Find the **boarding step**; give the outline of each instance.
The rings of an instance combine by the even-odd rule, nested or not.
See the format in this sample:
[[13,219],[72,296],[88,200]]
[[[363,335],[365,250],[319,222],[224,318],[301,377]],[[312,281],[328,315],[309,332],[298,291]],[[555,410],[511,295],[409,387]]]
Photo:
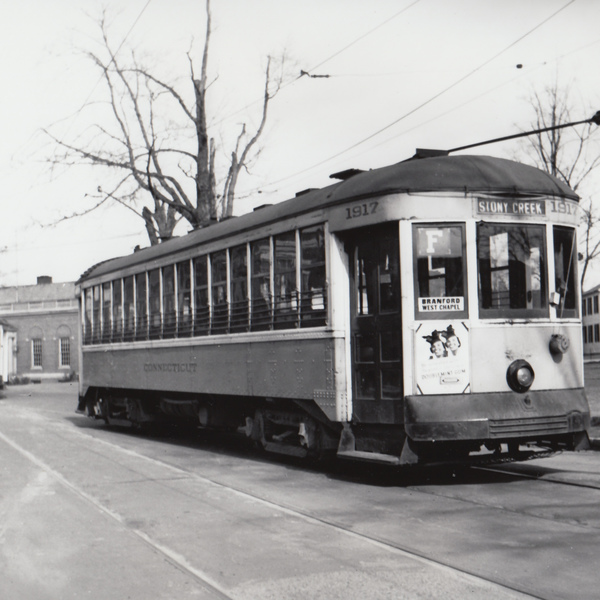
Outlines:
[[301,447],[271,442],[266,442],[264,445],[264,449],[270,452],[296,457],[305,458],[308,454],[307,450]]
[[341,459],[359,461],[390,465],[400,465],[401,463],[400,457],[393,455],[378,453],[353,450],[347,451],[338,451],[336,456]]

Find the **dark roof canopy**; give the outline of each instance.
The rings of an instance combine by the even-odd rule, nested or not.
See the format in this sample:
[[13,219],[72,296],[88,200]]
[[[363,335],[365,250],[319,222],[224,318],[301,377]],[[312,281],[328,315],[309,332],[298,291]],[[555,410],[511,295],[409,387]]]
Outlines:
[[545,172],[533,167],[509,160],[485,156],[470,155],[438,156],[419,159],[413,159],[357,175],[340,184],[337,191],[350,197],[368,195],[375,189],[378,195],[394,191],[419,192],[447,191],[470,192],[489,192],[522,195],[540,195],[555,196],[578,200],[577,194],[561,181]]

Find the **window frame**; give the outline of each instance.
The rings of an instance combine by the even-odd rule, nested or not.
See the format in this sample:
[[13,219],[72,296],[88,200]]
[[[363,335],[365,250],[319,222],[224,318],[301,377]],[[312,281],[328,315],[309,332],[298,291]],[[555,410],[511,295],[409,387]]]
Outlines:
[[[31,368],[37,370],[43,370],[43,338],[39,337],[31,338]],[[36,351],[36,345],[39,345],[39,351]]]
[[[273,250],[272,235],[254,240],[250,242],[250,275],[251,279],[250,296],[251,301],[250,313],[251,331],[268,330],[272,329],[273,313]],[[263,292],[265,283],[268,287],[266,298]],[[257,265],[261,268],[256,269]]]
[[[329,311],[327,224],[323,222],[301,227],[295,226],[285,230],[201,253],[179,256],[170,261],[149,262],[142,271],[127,271],[119,277],[90,284],[83,288],[81,325],[84,344],[131,342],[284,329],[310,329],[328,325]],[[275,299],[275,281],[280,281],[280,297]]]
[[[560,319],[579,318],[580,314],[579,304],[580,292],[577,258],[577,232],[576,228],[553,224],[552,227],[552,247],[554,266],[555,290],[561,294],[560,301],[556,308],[556,317]],[[571,233],[571,251],[569,256],[570,266],[567,272],[569,281],[565,282],[558,280],[557,263],[557,233]],[[593,304],[594,302],[593,313],[589,311],[589,315],[598,314],[598,303],[599,297],[595,294]],[[565,299],[569,300],[571,307],[565,308]],[[567,291],[566,297],[563,297],[563,284]],[[581,310],[585,317],[585,302]],[[590,302],[589,308],[592,309],[592,303]]]
[[[412,252],[411,263],[413,271],[414,299],[414,314],[416,320],[433,320],[464,319],[468,318],[469,310],[468,262],[466,236],[466,222],[445,221],[443,222],[420,222],[412,224]],[[462,276],[462,292],[463,306],[462,310],[445,310],[419,311],[419,298],[424,296],[420,296],[419,274],[418,259],[423,257],[418,257],[418,235],[417,231],[421,228],[433,229],[452,228],[456,228],[460,230],[461,238],[460,246],[462,265],[461,264]],[[428,298],[439,298],[436,296],[425,296]],[[457,297],[455,296],[441,296],[444,297]]]
[[[63,336],[58,339],[58,347],[59,368],[64,369],[70,368],[71,366],[72,353],[71,352],[71,340],[70,336]],[[66,355],[68,358],[67,362],[63,361]]]
[[[476,225],[476,253],[477,275],[477,300],[480,319],[528,319],[539,318],[546,319],[550,317],[549,280],[550,257],[548,251],[548,232],[545,224],[518,221],[512,222],[500,222],[478,221]],[[480,261],[480,230],[485,227],[502,228],[507,232],[511,229],[518,228],[536,230],[540,233],[542,238],[540,247],[544,250],[540,255],[540,281],[544,304],[538,308],[526,308],[497,307],[483,308],[482,303],[482,284],[481,279],[482,273]],[[510,278],[510,260],[506,268]]]
[[[295,328],[298,324],[298,283],[297,279],[298,271],[298,230],[294,229],[273,236],[273,297],[274,329],[281,329]],[[294,249],[290,253],[290,248]]]
[[230,310],[230,333],[249,331],[250,323],[249,275],[249,245],[245,243],[233,246],[229,249],[230,263],[229,280],[230,278],[230,300],[229,304]]
[[[300,328],[310,328],[326,325],[328,317],[328,295],[326,231],[325,224],[322,223],[298,229],[298,237],[297,260],[299,293],[300,323]],[[322,237],[322,254],[318,261],[314,260],[315,256],[311,256],[311,250],[315,250],[307,241],[317,233],[317,240],[319,230]],[[311,280],[322,283],[321,287],[311,287]],[[321,254],[321,247],[317,244],[316,246]]]

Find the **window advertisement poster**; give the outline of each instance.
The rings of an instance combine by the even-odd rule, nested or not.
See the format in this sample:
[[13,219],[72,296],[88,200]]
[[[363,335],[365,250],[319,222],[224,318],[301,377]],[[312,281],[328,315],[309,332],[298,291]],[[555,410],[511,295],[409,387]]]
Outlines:
[[470,393],[469,342],[469,329],[463,321],[429,321],[420,325],[415,332],[415,370],[417,393],[425,394]]

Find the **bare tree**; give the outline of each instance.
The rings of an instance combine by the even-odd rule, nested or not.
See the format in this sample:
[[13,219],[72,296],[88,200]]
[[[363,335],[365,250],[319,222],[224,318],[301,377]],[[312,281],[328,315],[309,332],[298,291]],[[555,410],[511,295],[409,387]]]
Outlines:
[[[534,93],[531,99],[531,103],[536,115],[534,123],[536,129],[550,129],[525,138],[526,147],[525,152],[533,161],[535,165],[563,181],[575,191],[579,190],[600,165],[600,155],[596,125],[591,121],[581,126],[555,129],[573,121],[571,114],[571,104],[568,88],[560,88],[556,82],[539,93]],[[591,195],[580,204],[583,212],[580,242],[580,249],[582,256],[581,282],[582,286],[589,266],[600,254],[600,233],[598,229],[600,219],[593,202],[593,197]]]
[[[264,89],[260,122],[252,134],[242,125],[230,156],[226,175],[219,179],[216,164],[217,149],[214,138],[210,137],[207,124],[207,93],[211,84],[208,79],[208,69],[211,28],[210,0],[206,0],[206,28],[200,73],[196,73],[190,51],[187,55],[189,74],[186,87],[182,91],[173,83],[164,80],[140,64],[134,51],[123,61],[109,40],[105,16],[99,22],[104,54],[88,51],[86,55],[100,72],[107,91],[111,119],[106,122],[102,113],[91,130],[73,142],[45,130],[59,148],[50,160],[53,165],[87,164],[105,168],[121,174],[108,191],[101,187],[93,195],[95,205],[66,219],[87,213],[108,202],[116,202],[132,210],[143,219],[151,244],[170,238],[178,221],[184,219],[196,228],[233,215],[236,185],[242,171],[247,168],[266,125],[269,104],[281,87],[281,74],[275,78],[272,74],[272,61],[269,57],[265,71]],[[95,110],[99,104],[90,101],[83,109]]]

